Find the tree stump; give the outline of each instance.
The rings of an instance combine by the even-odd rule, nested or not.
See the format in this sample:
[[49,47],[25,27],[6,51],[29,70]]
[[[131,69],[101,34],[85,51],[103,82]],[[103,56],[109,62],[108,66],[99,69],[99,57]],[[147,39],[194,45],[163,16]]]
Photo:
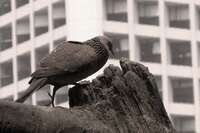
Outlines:
[[68,109],[60,107],[54,107],[56,108],[49,107],[35,106],[16,103],[12,102],[0,101],[0,133],[175,133],[174,129],[168,117],[158,92],[158,89],[154,77],[143,64],[132,62],[124,58],[120,60],[121,68],[111,65],[104,69],[104,73],[95,78],[92,82],[81,82],[80,85],[75,86],[69,90],[69,98],[70,108]]

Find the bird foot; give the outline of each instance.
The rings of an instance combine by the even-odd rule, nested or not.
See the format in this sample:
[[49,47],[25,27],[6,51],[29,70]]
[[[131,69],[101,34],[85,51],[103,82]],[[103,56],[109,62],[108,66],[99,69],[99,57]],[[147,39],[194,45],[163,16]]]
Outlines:
[[51,101],[47,103],[43,106],[45,106],[50,107],[52,103]]

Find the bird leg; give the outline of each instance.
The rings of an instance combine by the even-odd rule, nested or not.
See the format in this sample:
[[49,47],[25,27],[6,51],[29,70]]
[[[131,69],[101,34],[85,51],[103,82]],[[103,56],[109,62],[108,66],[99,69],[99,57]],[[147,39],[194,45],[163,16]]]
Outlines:
[[59,86],[54,86],[52,95],[51,96],[50,91],[48,94],[51,99],[51,104],[53,108],[54,106],[54,102],[56,91],[61,87]]
[[52,98],[53,100],[50,90],[48,93],[49,98],[50,96],[51,101],[47,104],[46,105],[46,106],[50,106],[52,103]]

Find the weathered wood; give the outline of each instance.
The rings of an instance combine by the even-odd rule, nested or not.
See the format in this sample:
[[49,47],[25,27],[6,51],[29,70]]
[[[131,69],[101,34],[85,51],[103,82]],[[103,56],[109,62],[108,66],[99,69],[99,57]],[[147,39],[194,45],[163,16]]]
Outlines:
[[100,75],[90,83],[88,82],[82,82],[81,84],[70,89],[69,94],[70,109],[67,109],[60,107],[53,108],[27,105],[10,102],[0,101],[0,133],[173,133],[175,132],[165,110],[159,95],[156,83],[152,74],[148,71],[147,67],[137,63],[131,62],[125,59],[121,59],[120,63],[122,70],[118,67],[111,65],[104,70],[104,74]]

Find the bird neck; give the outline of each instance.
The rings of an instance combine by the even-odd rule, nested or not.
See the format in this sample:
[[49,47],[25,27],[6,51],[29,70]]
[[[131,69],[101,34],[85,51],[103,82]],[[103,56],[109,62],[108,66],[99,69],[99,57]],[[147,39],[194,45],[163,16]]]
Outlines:
[[108,53],[106,49],[103,45],[103,44],[100,43],[100,41],[96,39],[91,39],[93,40],[89,40],[85,42],[85,44],[90,46],[90,47],[94,48],[97,54],[103,55],[108,54]]

